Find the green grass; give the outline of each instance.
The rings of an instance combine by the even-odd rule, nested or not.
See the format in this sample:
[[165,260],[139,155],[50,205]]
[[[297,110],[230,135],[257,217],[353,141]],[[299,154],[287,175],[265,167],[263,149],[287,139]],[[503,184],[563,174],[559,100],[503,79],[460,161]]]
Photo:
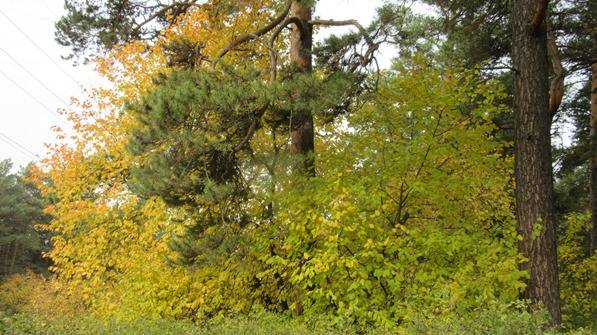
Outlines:
[[[393,334],[398,332],[357,328],[349,326],[335,327],[325,322],[307,322],[300,318],[292,318],[270,313],[261,313],[250,316],[214,319],[206,324],[200,326],[184,320],[139,320],[131,322],[104,322],[85,317],[77,318],[61,318],[50,320],[23,314],[14,314],[0,313],[0,334],[9,335],[129,335],[276,335],[301,335],[380,334]],[[402,326],[400,334],[450,334],[533,335],[556,334],[545,329],[545,319],[544,315],[515,311],[483,311],[467,318],[445,320],[441,321],[437,320],[422,319]],[[595,334],[590,329],[580,329],[566,334],[583,335]]]
[[318,331],[297,320],[271,314],[262,314],[258,316],[214,320],[202,326],[196,325],[189,321],[179,320],[138,320],[130,322],[104,322],[88,318],[46,320],[26,315],[18,314],[9,316],[5,314],[0,318],[0,328],[2,334],[9,335],[23,335],[27,334],[52,335],[66,334],[79,335],[133,335],[139,334],[148,335],[225,335],[282,334],[287,335],[330,334],[347,334],[355,333],[347,329],[340,330],[331,328],[318,327]]

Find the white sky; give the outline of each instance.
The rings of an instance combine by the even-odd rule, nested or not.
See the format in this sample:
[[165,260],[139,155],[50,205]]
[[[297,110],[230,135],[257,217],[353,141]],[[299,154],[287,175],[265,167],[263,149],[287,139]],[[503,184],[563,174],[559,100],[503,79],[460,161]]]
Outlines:
[[[57,109],[65,107],[63,101],[68,103],[71,96],[81,96],[82,87],[91,87],[100,81],[92,66],[83,66],[73,67],[70,62],[61,59],[60,55],[67,54],[68,50],[61,48],[54,40],[54,23],[63,13],[63,0],[0,0],[0,159],[11,158],[16,168],[46,154],[44,143],[54,142],[54,135],[50,128],[55,124],[68,131],[66,123],[55,113]],[[383,4],[384,0],[320,0],[315,15],[323,18],[336,19],[355,18],[365,25],[369,23],[375,14],[375,8]],[[24,36],[19,29],[23,31],[34,43]],[[9,20],[16,23],[17,29]],[[341,28],[334,28],[336,33]],[[35,78],[26,72],[31,72]],[[21,86],[27,93],[17,86]]]

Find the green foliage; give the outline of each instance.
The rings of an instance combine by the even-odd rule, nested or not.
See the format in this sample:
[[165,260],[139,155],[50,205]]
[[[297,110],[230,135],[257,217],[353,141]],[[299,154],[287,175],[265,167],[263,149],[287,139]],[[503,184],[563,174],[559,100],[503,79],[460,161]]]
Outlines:
[[[469,334],[480,335],[484,334],[499,335],[532,335],[563,334],[560,331],[547,328],[549,317],[547,311],[542,311],[535,313],[531,313],[526,310],[526,304],[522,302],[516,302],[509,305],[497,305],[487,309],[479,310],[469,314],[444,318],[420,318],[414,321],[406,330],[405,334]],[[593,334],[593,329],[587,328],[580,328],[572,331],[566,332],[566,334],[576,334],[580,335],[589,334]]]
[[591,104],[590,99],[590,80],[587,80],[579,90],[570,94],[562,105],[563,119],[572,124],[574,129],[571,146],[554,149],[556,163],[555,172],[556,179],[554,185],[556,198],[555,203],[557,213],[562,217],[574,212],[582,212],[589,209],[590,183],[590,177],[588,171],[591,154],[590,115]]
[[[60,45],[70,48],[72,52],[67,58],[78,57],[82,58],[85,62],[92,60],[93,56],[132,40],[156,38],[160,31],[167,23],[186,11],[191,6],[187,4],[176,2],[166,5],[156,1],[135,2],[119,0],[94,1],[66,0],[64,4],[66,14],[55,23],[55,38]],[[153,19],[145,23],[145,18],[153,15]],[[165,10],[168,5],[172,5],[169,10]]]
[[[503,91],[498,84],[484,81],[473,71],[438,71],[419,60],[400,72],[384,74],[377,95],[350,114],[331,124],[325,113],[314,114],[327,136],[317,138],[318,176],[309,178],[291,172],[292,160],[282,149],[287,143],[283,124],[267,117],[305,109],[316,111],[337,104],[343,79],[325,81],[306,74],[266,87],[256,72],[248,72],[238,84],[228,72],[178,71],[160,78],[155,89],[132,107],[136,123],[131,136],[107,155],[103,150],[82,159],[77,152],[67,155],[73,164],[56,164],[52,176],[71,176],[50,187],[64,195],[53,208],[56,218],[46,228],[56,234],[51,253],[59,278],[67,283],[71,295],[79,294],[94,315],[106,320],[133,320],[139,317],[192,318],[196,320],[247,313],[259,306],[274,312],[304,314],[306,319],[329,317],[336,323],[395,330],[412,322],[420,314],[442,316],[466,313],[500,302],[516,300],[524,273],[519,270],[511,202],[511,161],[501,155],[507,144],[496,139],[492,118],[502,112]],[[242,142],[251,127],[243,123],[260,107],[267,106],[247,144]],[[238,161],[214,162],[213,170],[208,168],[215,151],[228,160],[237,154]],[[218,179],[218,172],[234,167],[236,180]],[[127,182],[148,199],[142,199],[122,190]],[[136,161],[123,154],[126,141]],[[300,103],[290,100],[298,91],[303,93]],[[235,153],[239,142],[247,146]]]
[[[130,147],[133,154],[140,155],[147,153],[147,159],[132,170],[132,188],[144,196],[160,195],[166,202],[176,205],[217,203],[229,194],[243,195],[238,182],[239,176],[237,157],[237,152],[249,143],[244,138],[255,131],[257,120],[268,106],[269,95],[257,73],[249,73],[240,80],[229,73],[220,74],[216,72],[204,71],[180,71],[159,79],[155,90],[132,108],[140,126],[133,134]],[[238,85],[230,84],[238,80]]]
[[310,75],[301,74],[288,70],[286,81],[269,84],[264,83],[258,70],[234,71],[227,69],[223,71],[198,70],[194,71],[177,71],[156,80],[156,88],[140,101],[131,105],[131,110],[139,125],[133,132],[129,147],[132,154],[144,157],[141,163],[132,169],[131,185],[133,190],[144,196],[159,196],[171,205],[208,205],[221,202],[230,196],[237,201],[241,201],[248,185],[242,184],[240,167],[251,153],[251,141],[257,131],[265,127],[272,128],[279,132],[287,132],[288,124],[296,123],[307,112],[317,112],[325,118],[331,118],[345,96],[350,78],[338,73],[323,80]]
[[352,327],[335,328],[327,326],[320,323],[308,324],[304,320],[291,318],[275,314],[261,313],[243,317],[229,318],[219,318],[201,326],[196,325],[187,320],[145,320],[141,319],[128,322],[117,322],[111,321],[105,322],[85,317],[74,319],[47,319],[35,317],[26,314],[8,315],[0,313],[0,330],[7,335],[23,335],[27,334],[44,335],[61,335],[65,334],[80,335],[138,335],[177,335],[181,334],[194,335],[259,335],[263,334],[282,335],[313,335],[358,334]]
[[560,274],[560,288],[563,305],[563,320],[564,326],[571,329],[583,326],[597,327],[595,316],[597,312],[595,301],[597,294],[597,285],[595,281],[597,273],[597,255],[590,255],[588,251],[588,238],[591,228],[590,213],[573,213],[566,216],[564,232],[560,237],[558,246]]
[[[309,51],[316,61],[313,71],[301,71],[289,61],[287,31],[281,26],[278,40],[271,30],[232,50],[217,66],[209,67],[207,62],[242,33],[256,32],[279,13],[283,1],[246,0],[180,1],[67,0],[66,14],[57,24],[56,40],[80,57],[114,50],[99,66],[117,86],[113,91],[96,91],[78,116],[73,114],[76,144],[52,147],[52,156],[38,173],[38,185],[54,202],[45,209],[55,217],[43,228],[53,235],[50,255],[56,277],[50,281],[30,274],[12,277],[0,286],[1,307],[21,314],[2,316],[0,323],[8,333],[139,334],[252,334],[371,333],[538,334],[545,331],[546,315],[528,313],[515,302],[527,274],[520,270],[513,214],[511,145],[508,131],[510,75],[465,70],[453,64],[465,64],[465,68],[499,64],[509,55],[509,1],[423,0],[441,11],[439,17],[415,16],[406,6],[389,3],[380,8],[372,25],[340,37],[332,36]],[[561,228],[560,267],[566,327],[589,325],[593,315],[595,259],[587,257],[583,244],[588,218],[572,214]],[[9,175],[3,162],[0,172],[0,249],[12,265],[17,245],[39,252],[40,240],[33,235],[32,222],[42,217],[36,190],[21,183],[20,177]],[[574,150],[562,150],[557,187],[561,214],[583,210],[584,175],[579,167],[586,161],[588,88],[564,105],[578,128]],[[552,5],[554,29],[564,35],[564,63],[580,73],[586,68],[588,39],[577,19],[587,20],[586,0],[565,0]],[[401,57],[390,71],[375,76],[366,71],[383,39],[401,46]],[[316,131],[314,157],[301,157],[293,143],[312,140],[296,135],[313,117]],[[317,162],[313,176],[297,173],[296,165],[307,160]],[[81,318],[65,320],[55,314],[73,316],[72,310],[82,310]],[[501,79],[507,89],[487,78]]]
[[391,329],[424,311],[439,314],[461,312],[487,305],[496,300],[511,301],[517,297],[524,274],[517,269],[518,260],[510,194],[510,161],[500,155],[504,144],[494,139],[491,118],[503,108],[494,102],[503,94],[497,85],[477,81],[474,73],[439,72],[420,63],[413,68],[387,77],[375,99],[348,117],[344,127],[329,128],[331,135],[319,145],[327,150],[318,158],[320,174],[315,178],[283,182],[276,197],[275,225],[276,233],[269,245],[270,253],[260,257],[268,267],[257,277],[265,283],[285,279],[286,300],[294,307],[302,306],[307,314],[331,313],[340,319],[347,318],[359,323],[381,325]]
[[510,49],[510,5],[508,0],[491,1],[475,0],[455,0],[447,1],[426,0],[422,1],[438,7],[442,13],[441,19],[443,32],[447,35],[447,41],[440,46],[445,62],[455,61],[461,62],[470,66],[481,64],[489,61],[494,63],[499,61],[502,57],[508,56]]

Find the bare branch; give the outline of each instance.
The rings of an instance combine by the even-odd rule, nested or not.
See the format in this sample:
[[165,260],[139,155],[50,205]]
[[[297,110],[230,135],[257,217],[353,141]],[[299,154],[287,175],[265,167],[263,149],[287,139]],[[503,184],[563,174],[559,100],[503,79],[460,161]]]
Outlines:
[[229,52],[241,44],[255,39],[261,37],[269,32],[277,26],[285,19],[289,12],[293,0],[287,0],[284,8],[281,14],[268,24],[260,29],[256,33],[242,35],[238,37],[221,50],[218,53],[213,61],[212,68],[214,68],[221,59]]

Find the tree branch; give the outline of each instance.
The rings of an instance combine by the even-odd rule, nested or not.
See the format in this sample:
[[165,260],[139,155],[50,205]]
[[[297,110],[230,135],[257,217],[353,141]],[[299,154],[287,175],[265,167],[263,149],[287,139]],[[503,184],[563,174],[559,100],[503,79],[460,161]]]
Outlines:
[[184,7],[188,8],[194,5],[197,1],[198,0],[189,0],[191,1],[181,2],[175,2],[169,5],[165,5],[164,7],[153,14],[151,15],[146,19],[142,22],[136,25],[136,26],[133,30],[134,34],[139,33],[140,29],[145,25],[155,19],[161,15],[165,14],[168,11],[177,7]]
[[356,20],[352,19],[350,20],[344,20],[340,21],[332,20],[312,20],[308,22],[313,25],[332,26],[344,26],[351,25],[357,28],[364,37],[367,43],[371,45],[374,44],[364,27]]
[[287,0],[284,8],[281,14],[277,17],[271,22],[254,33],[242,35],[234,40],[221,50],[218,53],[214,59],[212,66],[213,69],[221,59],[229,52],[235,48],[239,45],[246,42],[253,40],[266,34],[277,26],[285,19],[289,12],[293,0]]
[[539,4],[536,12],[531,23],[531,30],[532,32],[536,32],[539,28],[544,18],[545,18],[549,2],[549,0],[539,0]]
[[549,112],[552,118],[554,117],[562,101],[564,93],[564,85],[565,73],[558,50],[556,43],[556,38],[553,31],[549,31],[547,34],[547,49],[554,75],[550,85],[550,91]]
[[232,153],[235,153],[244,148],[249,143],[253,136],[256,131],[259,124],[259,119],[265,112],[269,107],[269,103],[266,103],[263,107],[257,110],[245,135],[241,141],[233,148]]
[[361,60],[359,63],[355,63],[349,70],[349,72],[353,72],[360,66],[366,66],[371,60],[372,62],[374,52],[379,48],[379,43],[375,43],[364,27],[356,20],[352,19],[348,20],[342,20],[338,21],[334,20],[322,20],[312,20],[308,22],[312,25],[333,26],[346,26],[351,25],[357,28],[367,44],[368,48],[364,56],[360,55]]
[[270,79],[272,82],[276,80],[277,74],[277,65],[278,55],[274,47],[275,41],[285,27],[286,28],[289,24],[293,23],[300,27],[302,25],[302,21],[297,17],[293,16],[294,17],[289,17],[282,21],[280,24],[273,32],[269,42],[269,49],[271,61]]

